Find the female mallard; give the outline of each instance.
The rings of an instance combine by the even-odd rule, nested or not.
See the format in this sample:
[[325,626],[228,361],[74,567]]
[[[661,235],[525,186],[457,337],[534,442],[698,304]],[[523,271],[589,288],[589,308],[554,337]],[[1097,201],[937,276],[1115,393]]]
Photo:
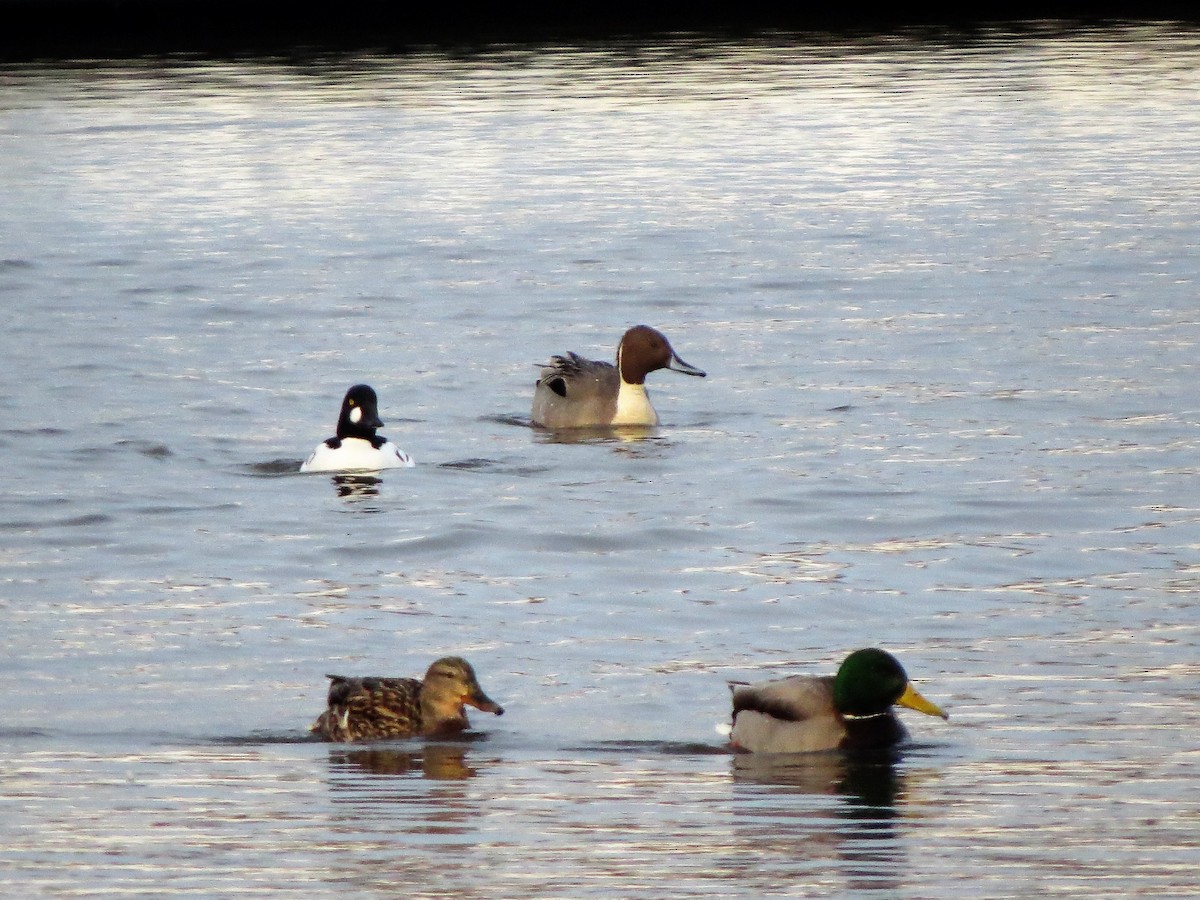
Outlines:
[[422,681],[410,678],[351,678],[335,675],[326,676],[331,680],[326,708],[309,729],[328,741],[346,742],[453,733],[465,730],[469,725],[465,712],[465,704],[500,716],[505,711],[483,692],[469,663],[458,657],[446,657],[433,662]]
[[949,716],[915,689],[901,665],[892,655],[878,648],[857,650],[845,659],[835,676],[797,676],[752,684],[730,684],[733,694],[733,720],[730,738],[734,749],[753,752],[798,752],[875,749],[893,746],[908,737],[906,731],[891,709],[896,704],[945,719]]

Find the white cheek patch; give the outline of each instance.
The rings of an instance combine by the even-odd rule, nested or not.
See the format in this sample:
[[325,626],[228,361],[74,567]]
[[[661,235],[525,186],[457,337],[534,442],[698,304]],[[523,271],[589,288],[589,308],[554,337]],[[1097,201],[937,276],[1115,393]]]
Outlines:
[[354,407],[351,411],[349,417],[351,423],[358,424],[362,418],[362,412],[360,407]]

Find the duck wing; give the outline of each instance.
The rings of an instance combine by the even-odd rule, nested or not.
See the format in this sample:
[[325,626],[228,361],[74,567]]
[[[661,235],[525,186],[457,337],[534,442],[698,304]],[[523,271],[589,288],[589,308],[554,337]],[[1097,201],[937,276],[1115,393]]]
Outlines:
[[794,676],[787,678],[744,685],[731,685],[733,692],[733,709],[735,717],[740,712],[746,710],[758,712],[781,721],[801,722],[814,718],[837,716],[833,702],[833,677]]
[[326,709],[312,726],[312,730],[329,740],[342,741],[374,740],[419,734],[423,727],[420,703],[421,682],[415,679],[374,677],[358,678],[330,675],[330,684]]
[[619,375],[615,366],[607,362],[588,359],[573,352],[568,352],[565,356],[559,355],[554,356],[542,367],[538,384],[551,390],[560,397],[571,399],[572,392],[581,392],[606,389],[615,390],[619,383]]
[[753,752],[805,752],[831,750],[840,746],[846,735],[845,727],[833,704],[833,677],[794,677],[745,685],[730,685],[733,692],[733,725],[730,738],[736,748]]
[[585,358],[570,352],[564,356],[554,356],[542,369],[535,387],[531,418],[535,424],[550,428],[601,426],[610,424],[616,412],[620,383],[620,377],[615,366],[610,363]]

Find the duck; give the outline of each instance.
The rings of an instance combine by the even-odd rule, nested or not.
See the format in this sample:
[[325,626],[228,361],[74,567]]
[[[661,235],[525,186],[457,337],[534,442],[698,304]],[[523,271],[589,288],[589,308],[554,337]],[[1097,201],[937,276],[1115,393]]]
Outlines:
[[302,473],[317,472],[369,471],[415,466],[412,457],[386,438],[376,433],[384,425],[378,414],[378,398],[373,388],[365,384],[356,384],[348,389],[343,399],[337,425],[336,435],[320,443],[300,468]]
[[834,676],[796,676],[754,683],[731,682],[733,716],[730,743],[735,751],[758,753],[788,753],[877,750],[892,747],[906,740],[909,735],[892,709],[898,705],[946,720],[950,717],[940,708],[920,694],[895,656],[880,648],[865,648],[849,653]]
[[616,354],[616,364],[585,358],[573,352],[554,356],[542,366],[534,391],[531,419],[535,426],[551,429],[586,427],[658,426],[659,418],[647,394],[645,379],[649,373],[664,368],[698,377],[705,377],[707,373],[681,360],[663,333],[647,325],[638,325],[628,329],[619,342]]
[[330,681],[326,708],[310,726],[309,730],[328,742],[356,742],[408,737],[447,735],[464,731],[470,726],[465,711],[466,705],[500,716],[505,710],[484,693],[470,664],[462,657],[451,656],[438,659],[430,665],[423,679],[383,677],[349,677],[331,674],[326,676]]

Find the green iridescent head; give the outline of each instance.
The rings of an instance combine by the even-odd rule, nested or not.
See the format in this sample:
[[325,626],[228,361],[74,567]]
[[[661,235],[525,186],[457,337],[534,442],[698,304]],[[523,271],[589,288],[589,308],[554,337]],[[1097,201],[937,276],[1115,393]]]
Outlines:
[[921,696],[912,685],[904,669],[892,655],[879,648],[868,648],[853,652],[843,661],[836,675],[833,690],[834,704],[839,713],[850,716],[869,716],[884,713],[893,705],[899,704],[926,714],[949,718],[941,709]]

